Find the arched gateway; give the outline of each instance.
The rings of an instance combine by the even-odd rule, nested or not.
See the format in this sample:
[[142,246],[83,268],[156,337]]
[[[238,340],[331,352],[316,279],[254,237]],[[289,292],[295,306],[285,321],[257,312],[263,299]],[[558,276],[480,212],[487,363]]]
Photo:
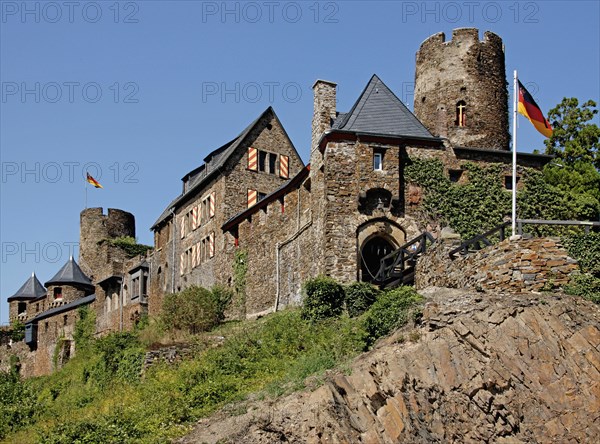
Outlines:
[[392,221],[385,218],[381,218],[368,221],[357,228],[357,247],[358,251],[357,266],[357,280],[362,281],[369,282],[373,281],[379,269],[381,259],[404,244],[406,239],[406,233],[399,225]]

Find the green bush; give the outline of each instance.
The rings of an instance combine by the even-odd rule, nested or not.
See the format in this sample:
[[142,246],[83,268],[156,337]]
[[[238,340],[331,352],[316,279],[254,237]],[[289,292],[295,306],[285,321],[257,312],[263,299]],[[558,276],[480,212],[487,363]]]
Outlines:
[[574,276],[571,284],[565,286],[565,292],[571,295],[580,296],[597,304],[600,304],[600,278],[594,276],[586,273]]
[[590,273],[600,279],[600,233],[592,232],[588,234],[576,235],[569,236],[563,239],[563,241],[571,257],[577,259],[581,270],[585,273]]
[[355,317],[360,315],[366,311],[376,300],[380,292],[380,290],[375,286],[366,282],[355,282],[345,287],[346,303],[346,308],[350,317]]
[[302,317],[307,320],[316,321],[340,315],[343,309],[344,296],[345,296],[343,287],[330,277],[323,276],[319,276],[305,282],[303,287],[304,299],[302,309]]
[[11,325],[11,331],[10,333],[12,341],[17,342],[21,341],[24,339],[25,333],[25,324],[19,321],[20,320],[15,320]]
[[208,331],[218,324],[223,315],[222,310],[222,303],[217,301],[215,297],[220,297],[221,293],[220,290],[214,293],[202,287],[196,286],[192,286],[180,292],[172,294],[167,294],[164,298],[162,319],[167,329],[172,330],[188,331],[189,333],[194,334],[204,331]]
[[108,242],[112,245],[121,248],[130,258],[140,255],[145,255],[148,251],[153,249],[154,247],[142,244],[138,244],[135,238],[128,236],[125,236],[112,239],[108,239]]
[[26,383],[20,380],[17,372],[0,372],[0,439],[3,439],[9,433],[33,421],[36,410],[35,394]]
[[399,287],[382,293],[377,300],[366,313],[363,321],[363,325],[368,337],[368,341],[371,345],[379,338],[388,334],[393,330],[407,323],[410,308],[422,300],[422,297],[411,287]]
[[211,288],[211,294],[214,301],[217,307],[217,312],[219,321],[223,320],[225,316],[225,311],[232,300],[234,295],[234,291],[230,288],[223,285],[216,285]]

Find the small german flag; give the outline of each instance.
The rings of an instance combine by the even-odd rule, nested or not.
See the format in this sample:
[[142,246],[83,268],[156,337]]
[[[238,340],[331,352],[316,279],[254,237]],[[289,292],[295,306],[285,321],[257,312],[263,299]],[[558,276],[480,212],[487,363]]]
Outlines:
[[96,180],[88,173],[86,173],[87,175],[87,182],[91,184],[96,188],[103,188],[101,184]]
[[544,116],[541,110],[531,95],[522,84],[518,80],[519,93],[518,112],[527,118],[541,134],[548,138],[552,136],[553,131],[551,126],[547,119]]

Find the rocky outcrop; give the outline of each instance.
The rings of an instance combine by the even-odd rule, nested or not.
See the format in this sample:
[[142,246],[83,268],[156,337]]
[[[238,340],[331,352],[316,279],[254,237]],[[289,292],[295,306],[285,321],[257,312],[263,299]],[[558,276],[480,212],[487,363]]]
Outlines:
[[350,374],[332,373],[327,376],[325,384],[313,391],[296,394],[274,401],[249,403],[244,414],[236,416],[222,412],[199,423],[194,432],[179,442],[186,443],[421,443],[596,443],[600,428],[600,308],[582,299],[554,295],[543,298],[532,294],[494,295],[439,288],[429,288],[421,292],[427,297],[420,324],[397,332],[379,343],[375,349],[359,357],[352,366]]

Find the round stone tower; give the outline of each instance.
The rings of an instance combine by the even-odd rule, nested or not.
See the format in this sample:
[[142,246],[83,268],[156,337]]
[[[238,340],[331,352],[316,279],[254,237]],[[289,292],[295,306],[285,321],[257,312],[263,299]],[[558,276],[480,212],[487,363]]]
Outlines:
[[454,146],[459,146],[508,150],[510,137],[508,131],[508,97],[506,77],[504,48],[501,38],[492,32],[485,32],[483,41],[479,40],[478,30],[474,28],[460,28],[453,31],[452,40],[446,42],[444,33],[435,34],[424,41],[416,55],[415,89],[414,96],[414,113],[425,126],[436,136],[448,138]]
[[103,240],[126,236],[135,238],[135,219],[133,214],[122,210],[109,208],[107,215],[103,214],[103,208],[89,208],[82,211],[80,215],[80,231],[79,262],[85,272],[93,279],[103,276],[107,267],[111,265],[110,260],[118,259],[111,257],[110,250],[103,246],[98,243]]

